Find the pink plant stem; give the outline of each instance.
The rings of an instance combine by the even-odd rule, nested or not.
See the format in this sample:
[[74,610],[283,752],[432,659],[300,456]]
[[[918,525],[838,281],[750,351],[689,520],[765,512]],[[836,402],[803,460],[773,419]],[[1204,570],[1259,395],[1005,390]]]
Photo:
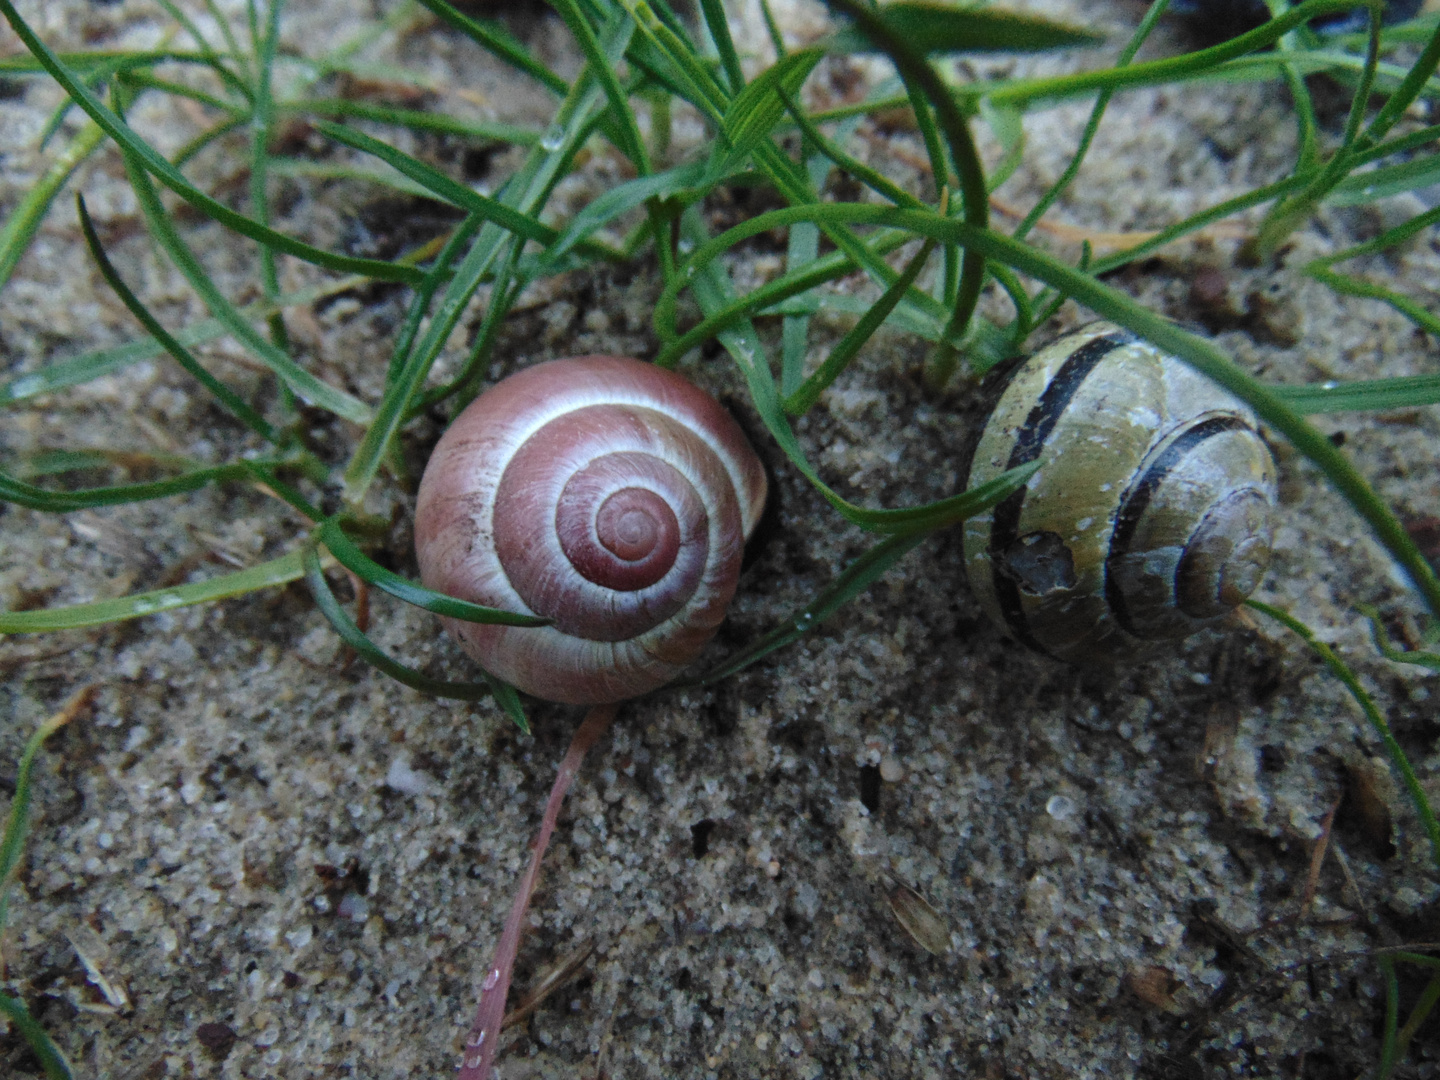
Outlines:
[[520,881],[519,887],[483,982],[478,1011],[466,1041],[458,1076],[460,1080],[487,1080],[498,1042],[509,986],[528,907],[537,882],[540,863],[555,828],[563,801],[588,751],[611,724],[618,710],[618,705],[601,705],[591,709],[576,732],[562,762],[547,802],[540,830],[533,843],[531,860]]

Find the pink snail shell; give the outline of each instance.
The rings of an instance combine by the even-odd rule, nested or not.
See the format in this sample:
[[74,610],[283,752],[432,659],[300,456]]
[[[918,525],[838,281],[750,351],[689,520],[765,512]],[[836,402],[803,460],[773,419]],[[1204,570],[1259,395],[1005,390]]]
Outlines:
[[625,357],[588,356],[543,363],[520,371],[486,391],[457,416],[434,450],[420,485],[415,530],[417,558],[426,587],[479,604],[554,619],[552,626],[519,628],[442,620],[466,651],[487,670],[534,696],[574,705],[615,702],[647,692],[672,679],[698,655],[722,621],[737,584],[743,547],[763,509],[767,486],[763,467],[733,419],[713,398],[671,371]]

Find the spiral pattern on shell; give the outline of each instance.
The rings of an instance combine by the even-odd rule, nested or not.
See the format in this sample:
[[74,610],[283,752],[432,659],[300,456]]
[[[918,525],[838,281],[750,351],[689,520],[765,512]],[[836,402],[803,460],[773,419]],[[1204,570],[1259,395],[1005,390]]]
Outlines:
[[993,620],[1030,648],[1073,662],[1116,659],[1142,652],[1152,641],[1182,639],[1228,614],[1256,588],[1270,561],[1272,514],[1276,499],[1274,463],[1249,410],[1228,392],[1181,362],[1113,325],[1096,322],[1056,341],[1016,368],[1005,385],[977,443],[969,477],[970,487],[1038,458],[1044,463],[1023,488],[964,526],[965,559],[971,587]]
[[479,397],[457,417],[435,448],[421,484],[416,516],[416,548],[423,581],[429,588],[488,606],[551,618],[551,627],[514,628],[444,620],[450,632],[488,671],[537,696],[566,703],[594,704],[634,697],[670,680],[695,658],[719,625],[736,587],[744,544],[763,510],[767,486],[763,467],[732,419],[712,397],[671,372],[626,357],[588,356],[539,364],[509,377]]

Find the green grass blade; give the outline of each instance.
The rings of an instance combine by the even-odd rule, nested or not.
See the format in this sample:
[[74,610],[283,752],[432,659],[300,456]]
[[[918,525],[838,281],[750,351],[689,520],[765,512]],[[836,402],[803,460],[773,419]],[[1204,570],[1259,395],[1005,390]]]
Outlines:
[[1374,607],[1367,605],[1357,605],[1357,609],[1366,617],[1371,629],[1372,641],[1379,652],[1387,659],[1393,662],[1411,664],[1425,667],[1440,673],[1440,654],[1418,650],[1402,650],[1396,647],[1389,637],[1381,623],[1378,612]]
[[723,114],[722,131],[731,148],[727,158],[730,165],[737,165],[769,137],[786,112],[786,101],[798,95],[801,87],[824,55],[823,50],[812,48],[790,54],[764,72],[733,98]]
[[318,530],[318,538],[340,564],[381,590],[405,602],[439,615],[475,623],[517,626],[549,626],[554,620],[537,616],[518,614],[482,606],[430,590],[384,568],[364,554],[332,519],[323,523]]
[[460,683],[433,679],[395,660],[372,642],[358,627],[345,611],[326,581],[315,546],[311,542],[301,552],[304,562],[304,576],[317,606],[344,642],[369,664],[388,676],[423,693],[444,698],[468,701],[479,701],[493,695],[489,683]]
[[276,113],[283,115],[293,114],[335,119],[358,119],[394,125],[412,130],[465,137],[484,141],[531,147],[540,140],[540,132],[532,128],[516,125],[459,119],[448,115],[347,99],[303,99],[275,102]]
[[1405,409],[1440,404],[1440,375],[1423,375],[1317,385],[1293,386],[1269,385],[1270,391],[1301,415],[1312,415],[1353,411],[1380,411]]
[[[746,380],[753,403],[762,420],[786,456],[839,513],[854,524],[879,532],[903,533],[936,528],[955,523],[999,501],[1021,486],[1039,467],[1039,462],[1006,472],[992,482],[975,489],[919,507],[895,509],[871,509],[850,503],[828,486],[809,463],[784,411],[763,345],[748,318],[723,330],[717,336],[736,362]],[[693,256],[693,289],[702,310],[708,313],[733,303],[733,290],[728,278],[712,260],[700,260]],[[693,206],[682,217],[682,234],[697,246],[696,256],[714,243],[700,243],[705,239],[704,223]],[[800,207],[778,214],[815,212],[816,207]]]
[[597,231],[652,199],[676,196],[697,188],[707,188],[728,178],[728,174],[718,176],[711,174],[705,162],[697,161],[659,173],[625,182],[594,199],[581,210],[539,257],[527,274],[531,278],[549,276],[565,256]]
[[412,268],[384,261],[340,256],[309,245],[267,227],[231,210],[222,203],[196,188],[172,165],[95,96],[59,59],[20,17],[11,0],[0,0],[0,11],[31,53],[99,127],[171,190],[205,214],[228,228],[276,250],[339,272],[360,274],[378,280],[415,283],[421,274]]
[[553,4],[578,44],[587,64],[587,74],[596,80],[606,96],[619,136],[618,148],[634,164],[641,177],[649,175],[651,168],[647,151],[620,80],[594,29],[581,12],[574,0],[552,0]]
[[19,764],[9,811],[0,844],[0,932],[7,926],[9,890],[18,871],[30,825],[32,800],[31,791],[33,765],[40,749],[48,738],[71,720],[93,695],[94,687],[86,687],[73,696],[65,707],[40,724],[27,742]]
[[1381,1053],[1377,1071],[1377,1080],[1390,1080],[1397,1058],[1396,1051],[1399,1003],[1399,985],[1393,958],[1383,954],[1378,960],[1385,986],[1386,998],[1381,1040]]
[[0,1011],[15,1027],[40,1062],[47,1080],[73,1080],[73,1074],[67,1061],[46,1032],[33,1018],[20,1000],[0,992]]
[[918,276],[934,249],[934,241],[927,241],[909,262],[896,282],[868,309],[853,328],[844,335],[814,374],[805,380],[796,392],[783,401],[783,410],[793,416],[802,415],[817,401],[821,393],[832,384],[890,315]]
[[126,484],[68,492],[47,490],[22,481],[0,472],[0,502],[7,502],[46,512],[63,512],[163,498],[196,490],[215,482],[252,478],[255,462],[244,462],[232,464],[200,468],[168,480]]
[[856,597],[929,536],[927,532],[891,536],[879,542],[845,568],[837,578],[784,624],[772,630],[698,679],[695,685],[708,685],[722,680],[755,663],[771,653],[790,644],[815,628],[830,615]]
[[554,229],[496,199],[481,195],[410,156],[374,138],[349,128],[320,120],[315,127],[337,141],[380,159],[443,201],[481,217],[516,235],[545,244],[553,243],[558,235]]
[[111,599],[50,609],[19,612],[0,612],[0,633],[10,634],[48,632],[105,625],[149,615],[162,611],[229,598],[298,580],[303,574],[301,552],[294,552],[250,568],[198,582]]
[[455,261],[468,247],[484,223],[479,216],[472,213],[454,230],[412,298],[405,320],[397,337],[387,369],[386,380],[387,390],[400,378],[421,325],[437,290],[448,278]]
[[1426,156],[1364,172],[1352,173],[1334,187],[1326,201],[1332,205],[1344,206],[1369,204],[1381,198],[1430,186],[1440,181],[1440,154]]
[[172,218],[164,209],[154,186],[136,158],[125,153],[126,171],[152,235],[169,256],[214,316],[226,325],[227,330],[251,351],[303,400],[359,424],[366,424],[372,416],[370,408],[356,398],[324,382],[298,365],[284,352],[260,334],[220,292],[178,233]]
[[[886,4],[878,9],[879,16],[891,30],[924,54],[988,52],[1032,52],[1081,47],[1093,47],[1104,43],[1104,35],[1044,19],[976,6],[963,6],[902,0]],[[878,45],[861,27],[852,27],[833,36],[824,43],[832,51],[846,53],[875,51]]]
[[1279,622],[1300,637],[1344,686],[1360,708],[1370,726],[1384,745],[1392,765],[1400,776],[1432,847],[1432,860],[1440,867],[1440,826],[1422,787],[1402,749],[1394,738],[1387,722],[1352,670],[1329,645],[1319,640],[1304,623],[1282,610],[1255,600],[1248,600],[1247,606]]
[[173,338],[124,283],[103,249],[82,196],[77,193],[76,202],[83,235],[102,276],[125,305],[156,341],[190,374],[219,399],[221,403],[261,437],[272,443],[277,439],[272,426],[232,390],[213,376],[177,341]]
[[62,187],[77,168],[94,153],[104,138],[103,130],[92,122],[85,125],[39,180],[30,187],[0,225],[0,288],[4,287],[39,228],[40,224]]
[[565,81],[531,56],[524,46],[498,25],[483,23],[463,14],[444,0],[416,0],[423,6],[445,22],[474,40],[483,48],[536,80],[558,95],[565,95],[570,88]]
[[1313,264],[1305,269],[1307,274],[1337,292],[1360,298],[1375,299],[1387,304],[1432,335],[1440,335],[1440,320],[1419,304],[1395,291],[1351,276],[1340,274],[1322,266]]

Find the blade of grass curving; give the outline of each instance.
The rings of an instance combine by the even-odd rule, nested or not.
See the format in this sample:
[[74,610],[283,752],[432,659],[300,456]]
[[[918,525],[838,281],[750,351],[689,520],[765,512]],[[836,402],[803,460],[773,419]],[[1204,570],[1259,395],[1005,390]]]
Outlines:
[[86,88],[20,17],[11,0],[0,0],[0,12],[31,53],[76,102],[122,149],[179,196],[222,225],[265,245],[308,262],[340,272],[360,274],[378,280],[416,283],[421,274],[412,268],[384,261],[340,256],[306,244],[237,213],[192,185],[184,176]]
[[412,298],[406,319],[396,340],[386,374],[387,388],[399,378],[416,336],[433,299],[434,294],[447,278],[455,261],[468,246],[483,224],[483,218],[472,212],[450,236]]
[[530,147],[539,141],[540,132],[532,128],[511,124],[466,120],[442,114],[359,101],[326,98],[278,101],[274,105],[278,115],[294,114],[336,119],[358,119],[395,125],[409,130],[467,137],[485,141]]
[[[811,219],[819,212],[850,223],[889,226],[942,242],[954,242],[1052,286],[1059,293],[1124,326],[1156,346],[1176,356],[1250,405],[1263,420],[1284,435],[1302,454],[1317,464],[1408,574],[1432,611],[1440,616],[1440,580],[1396,518],[1339,449],[1276,396],[1271,389],[1238,367],[1218,347],[1179,327],[1082,271],[1069,267],[1053,257],[1003,235],[931,212],[847,203],[795,207],[760,214],[712,239],[704,239],[703,226],[697,220],[696,247],[680,268],[681,275],[691,280],[703,310],[723,305],[729,297],[711,292],[701,297],[700,283],[710,281],[711,262],[739,241],[767,230]],[[764,357],[752,332],[733,349],[751,349],[751,357]],[[765,392],[752,389],[758,408]]]
[[557,235],[555,230],[495,199],[480,194],[429,166],[383,142],[354,129],[325,121],[318,121],[315,126],[320,131],[336,141],[382,160],[442,200],[494,223],[511,233],[546,244],[553,242]]
[[728,658],[689,685],[710,685],[739,672],[779,649],[789,645],[815,628],[838,609],[851,601],[902,559],[929,536],[928,532],[896,534],[880,541],[846,567],[838,577],[784,624],[768,632],[734,656]]
[[832,384],[890,315],[918,276],[934,250],[934,241],[926,241],[919,252],[911,259],[895,283],[869,308],[852,329],[845,334],[818,368],[794,393],[783,400],[782,405],[785,412],[793,416],[802,415],[817,401],[821,393]]
[[[1319,204],[1340,181],[1354,169],[1354,152],[1374,144],[1383,132],[1370,131],[1360,140],[1360,130],[1378,62],[1379,31],[1383,0],[1370,0],[1367,6],[1370,29],[1365,67],[1355,90],[1340,147],[1305,189],[1279,202],[1270,209],[1255,236],[1254,249],[1261,259],[1270,260],[1287,237],[1314,213]],[[1403,86],[1391,95],[1390,102],[1405,90]],[[1435,43],[1440,44],[1440,30],[1436,31]],[[1436,64],[1432,62],[1429,69],[1432,73]],[[1440,59],[1440,51],[1436,51],[1436,59]]]
[[641,176],[647,176],[651,172],[648,154],[619,78],[608,58],[594,29],[581,12],[574,0],[552,0],[554,6],[579,46],[582,54],[586,59],[588,75],[596,80],[606,96],[620,136],[618,148],[635,166]]
[[212,143],[248,122],[248,115],[239,115],[219,122],[201,132],[181,146],[171,158],[171,162],[177,169],[181,167]]
[[213,315],[224,323],[228,331],[252,352],[304,401],[326,409],[345,419],[362,425],[370,421],[372,411],[363,402],[321,380],[295,363],[288,355],[264,337],[223,296],[180,236],[171,217],[164,209],[157,191],[135,156],[122,151],[127,174],[152,236],[172,260]]
[[508,245],[501,269],[496,273],[487,310],[464,363],[450,382],[420,394],[405,416],[407,421],[440,401],[454,397],[452,416],[458,413],[478,394],[500,326],[527,283],[517,280],[516,270],[520,262],[520,243],[516,241]]
[[[132,364],[158,356],[166,350],[154,339],[142,339],[121,345],[92,351],[60,361],[0,385],[0,407],[77,385],[123,369]],[[358,276],[331,282],[282,296],[274,307],[308,306],[320,300],[353,290],[369,280]],[[229,331],[221,320],[210,318],[176,331],[173,337],[184,346],[195,346],[223,336]],[[263,303],[255,303],[240,309],[241,315],[248,318],[268,315],[272,307]],[[408,260],[425,257],[428,243],[403,257]]]
[[1440,154],[1418,158],[1364,172],[1352,173],[1334,187],[1325,201],[1332,206],[1368,205],[1379,199],[1433,185],[1440,181]]
[[[464,683],[433,679],[395,660],[371,641],[356,625],[338,601],[325,578],[315,545],[312,541],[303,548],[304,576],[318,608],[344,643],[367,663],[392,679],[428,695],[456,700],[479,701],[493,696],[488,673],[486,682]],[[528,734],[528,726],[521,724],[522,730]]]
[[175,81],[160,78],[143,69],[129,69],[123,73],[124,80],[128,85],[140,90],[155,90],[174,97],[187,99],[230,116],[248,118],[249,109],[207,92]]
[[0,993],[0,1011],[15,1027],[39,1062],[47,1080],[73,1080],[73,1074],[66,1059],[42,1027],[31,1016],[20,999]]
[[532,57],[526,48],[505,30],[496,24],[480,22],[465,15],[444,0],[415,0],[441,20],[472,39],[483,48],[518,70],[530,76],[557,95],[563,96],[569,91],[569,85],[539,61]]
[[[809,312],[786,315],[782,321],[781,394],[787,396],[795,391],[803,381],[808,348]],[[819,228],[812,223],[795,224],[789,231],[787,240],[786,273],[791,274],[803,271],[818,258]],[[822,151],[814,138],[808,138],[810,153],[806,156],[805,165],[811,187],[818,192],[822,192],[832,167],[831,159]],[[836,136],[837,143],[846,140],[859,125],[859,117],[842,122]],[[786,109],[796,115],[792,100],[785,98]]]
[[783,59],[788,51],[781,32],[770,5],[769,0],[760,0],[760,5],[766,28],[776,55],[777,60]]
[[519,614],[486,607],[430,590],[384,568],[364,554],[350,539],[336,521],[328,519],[318,528],[318,539],[335,558],[337,562],[374,586],[405,602],[442,616],[478,623],[517,626],[549,626],[554,620],[538,616]]
[[[682,272],[680,284],[666,286],[656,303],[654,321],[657,335],[666,343],[654,360],[658,366],[671,367],[687,352],[757,313],[766,311],[825,282],[853,273],[859,267],[842,252],[828,253],[799,270],[791,272],[707,312],[701,322],[677,337],[675,332],[678,307],[678,288],[686,278]],[[881,257],[911,241],[914,237],[898,229],[874,236],[868,246],[873,256]],[[896,313],[903,313],[914,322],[922,319],[935,328],[925,335],[931,340],[939,340],[943,324],[932,316],[901,304]],[[817,204],[810,208],[817,214],[825,211]],[[837,308],[843,311],[842,301],[836,299]]]
[[1385,658],[1393,662],[1419,665],[1440,673],[1440,653],[1429,652],[1418,650],[1402,650],[1396,647],[1385,630],[1380,620],[1378,611],[1373,606],[1361,604],[1355,606],[1366,618],[1370,625],[1372,639],[1377,649]]
[[1378,959],[1386,992],[1384,1017],[1381,1035],[1381,1053],[1377,1071],[1377,1080],[1389,1080],[1395,1066],[1399,1003],[1399,985],[1393,957],[1382,954]]
[[[736,362],[746,380],[753,403],[762,421],[790,461],[840,514],[853,523],[874,531],[900,533],[935,528],[958,521],[1001,499],[1022,485],[1039,466],[1039,462],[1006,472],[990,484],[919,507],[895,509],[872,509],[851,504],[827,485],[809,463],[783,409],[763,345],[748,318],[718,332],[718,338]],[[691,257],[699,267],[691,283],[702,311],[715,311],[732,302],[733,290],[727,275],[712,261],[698,261]],[[703,252],[712,245],[705,243],[705,227],[697,209],[692,207],[681,218],[682,235]],[[789,213],[815,212],[815,207],[793,208]]]
[[[874,303],[873,299],[844,294],[810,291],[756,311],[757,314],[791,317],[812,315],[821,311],[832,311],[859,319]],[[897,307],[887,320],[887,324],[902,332],[914,335],[931,342],[939,341],[943,325],[902,305]]]
[[975,83],[952,88],[951,93],[961,100],[971,100],[985,95],[993,101],[1021,105],[1052,101],[1111,88],[1115,91],[1149,85],[1168,84],[1210,72],[1223,62],[1271,46],[1290,30],[1316,17],[1351,10],[1358,5],[1359,0],[1306,0],[1281,16],[1271,19],[1256,29],[1209,48],[1162,59],[1059,76]]
[[36,234],[43,219],[57,195],[74,171],[96,151],[104,137],[103,131],[93,123],[86,123],[52,163],[43,176],[30,187],[0,225],[0,288],[4,287]]
[[714,44],[729,85],[729,93],[733,96],[739,95],[745,86],[745,82],[725,11],[720,0],[699,0],[705,25]]
[[1382,301],[1432,335],[1440,335],[1440,320],[1416,302],[1390,289],[1350,276],[1337,273],[1324,267],[1312,265],[1306,268],[1306,274],[1342,294]]
[[18,766],[10,807],[0,842],[0,932],[7,926],[9,890],[19,869],[31,820],[33,766],[38,753],[48,738],[75,718],[94,698],[97,688],[91,684],[73,693],[63,707],[40,724],[27,742]]
[[1406,756],[1391,732],[1387,722],[1352,670],[1329,645],[1319,640],[1308,626],[1285,611],[1252,599],[1246,602],[1247,606],[1281,623],[1301,638],[1345,687],[1360,708],[1370,726],[1380,739],[1396,771],[1400,776],[1431,845],[1433,862],[1440,867],[1440,827],[1426,795]]
[[1314,415],[1354,411],[1388,411],[1440,404],[1440,375],[1422,375],[1360,381],[1299,386],[1269,385],[1271,392],[1302,415]]
[[411,198],[434,199],[434,192],[389,169],[374,169],[306,159],[282,157],[271,157],[268,167],[269,174],[294,178],[310,178],[325,181],[354,181],[373,184],[404,195]]
[[268,422],[236,393],[212,375],[177,341],[165,329],[133,293],[121,278],[105,252],[87,210],[83,196],[77,193],[76,202],[82,233],[102,276],[125,305],[153,338],[175,359],[177,363],[216,397],[234,415],[263,438],[272,443],[276,442],[276,432]]
[[[1087,155],[1115,91],[1108,86],[1101,89],[1082,132],[1075,152],[1057,180],[1049,187],[1011,235],[1018,240],[1023,240],[1050,208],[1069,187],[1078,173]],[[1168,8],[1171,0],[1153,0],[1136,30],[1117,58],[1114,67],[1118,69],[1129,66],[1142,45],[1148,39],[1159,19]]]
[[734,173],[712,174],[706,161],[695,161],[666,171],[628,181],[600,195],[583,208],[532,265],[527,274],[530,280],[551,275],[565,256],[595,232],[651,200],[678,197],[685,202],[692,202],[705,190],[730,178]]
[[[209,13],[219,29],[229,55],[243,68],[248,65],[248,56],[240,47],[231,27],[229,19],[225,13],[220,10],[218,0],[202,0],[204,6]],[[243,76],[248,78],[251,72],[245,71]]]
[[[936,112],[939,126],[945,135],[958,176],[964,224],[977,229],[986,229],[988,222],[988,189],[983,166],[966,121],[949,89],[934,68],[912,41],[924,31],[909,26],[899,13],[905,5],[892,5],[878,12],[854,0],[826,0],[830,7],[847,15],[871,45],[887,55],[907,85],[920,88]],[[950,322],[944,335],[945,341],[956,341],[967,327],[978,303],[985,276],[985,256],[967,246],[961,264],[961,273]],[[951,373],[948,349],[937,353],[937,358],[948,362],[932,366],[931,383],[942,385]]]
[[753,152],[771,133],[786,111],[786,104],[800,89],[824,55],[823,50],[811,48],[790,54],[768,69],[732,98],[725,110],[722,125],[723,138],[729,143],[728,153],[717,144],[715,153],[726,161],[726,169],[736,166]]
[[[619,0],[664,67],[656,73],[683,98],[691,103],[719,130],[723,130],[723,114],[727,99],[723,89],[700,61],[693,47],[659,18],[646,0]],[[642,52],[638,59],[646,59]]]
[[0,472],[0,502],[7,502],[46,512],[62,512],[164,498],[197,490],[212,483],[251,479],[257,462],[240,462],[224,465],[199,468],[167,480],[125,484],[72,491],[53,491],[32,485]]
[[[254,96],[250,117],[251,141],[249,193],[252,217],[263,226],[270,227],[268,184],[270,156],[269,150],[274,121],[272,77],[279,34],[279,19],[284,0],[267,0],[265,28],[261,34],[251,5],[255,71]],[[273,304],[280,292],[274,250],[266,245],[260,245],[260,277],[264,297]],[[267,319],[272,345],[288,355],[288,337],[282,315],[277,311]]]
[[294,552],[248,569],[185,585],[64,607],[20,612],[0,612],[0,633],[9,634],[49,632],[106,625],[177,608],[216,601],[295,581],[303,575],[301,553]]
[[1440,1000],[1440,972],[1432,976],[1413,1008],[1410,1016],[1395,1037],[1395,1061],[1404,1059],[1413,1038]]

